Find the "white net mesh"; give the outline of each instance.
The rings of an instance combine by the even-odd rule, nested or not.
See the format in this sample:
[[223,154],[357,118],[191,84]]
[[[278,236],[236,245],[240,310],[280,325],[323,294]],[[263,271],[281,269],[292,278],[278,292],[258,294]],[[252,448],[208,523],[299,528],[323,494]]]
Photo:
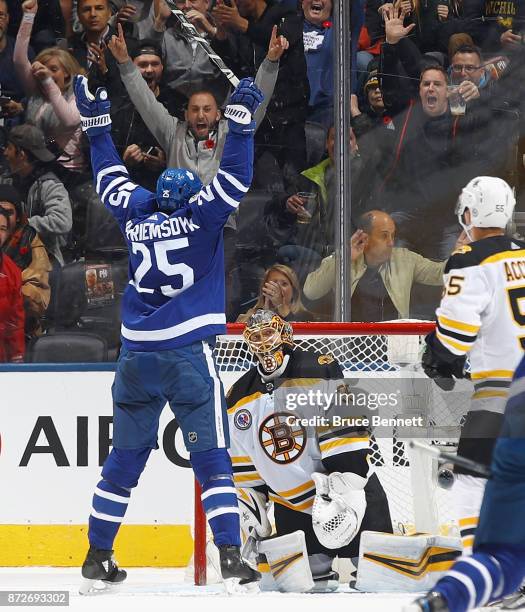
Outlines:
[[[330,352],[341,365],[346,377],[373,377],[380,382],[382,377],[399,377],[404,390],[403,414],[416,413],[425,410],[427,423],[447,424],[447,436],[428,443],[452,445],[457,443],[460,422],[468,407],[465,393],[442,392],[434,385],[428,385],[426,378],[423,393],[418,388],[418,379],[424,378],[419,366],[424,336],[411,333],[401,335],[385,334],[351,335],[345,332],[328,335],[295,335],[294,340],[300,348],[325,354]],[[373,441],[371,461],[387,493],[394,527],[400,531],[420,530],[438,530],[447,533],[453,530],[450,492],[439,488],[436,481],[437,463],[425,455],[414,456],[392,430],[392,437],[381,437]],[[239,334],[220,337],[215,350],[216,361],[226,389],[245,371],[255,363],[246,345]]]

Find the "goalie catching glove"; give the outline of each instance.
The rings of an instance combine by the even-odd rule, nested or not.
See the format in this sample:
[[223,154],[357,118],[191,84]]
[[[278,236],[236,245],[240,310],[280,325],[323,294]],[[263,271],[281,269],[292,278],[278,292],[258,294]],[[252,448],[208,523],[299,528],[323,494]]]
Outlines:
[[238,85],[231,95],[229,102],[225,110],[225,117],[228,121],[229,130],[234,133],[249,134],[255,132],[255,122],[252,117],[265,97],[251,78],[245,78],[240,81]]
[[80,114],[81,124],[82,130],[90,137],[107,132],[111,132],[110,102],[107,92],[105,88],[98,88],[94,97],[88,89],[88,81],[86,77],[78,74],[74,79],[74,91],[76,100],[76,104]]
[[314,499],[312,514],[313,529],[320,543],[328,549],[337,549],[347,545],[352,541],[359,531],[366,509],[365,487],[367,479],[349,472],[343,473],[335,472],[328,475],[317,473],[311,474],[316,486],[316,495]]

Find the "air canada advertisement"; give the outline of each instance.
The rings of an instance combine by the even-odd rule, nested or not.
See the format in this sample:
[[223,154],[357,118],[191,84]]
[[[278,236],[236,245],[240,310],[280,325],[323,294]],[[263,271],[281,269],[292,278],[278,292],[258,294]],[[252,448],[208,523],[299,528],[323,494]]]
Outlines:
[[[114,372],[1,372],[3,390],[0,411],[0,474],[4,493],[0,507],[0,523],[7,524],[81,524],[87,522],[94,488],[100,478],[101,466],[111,449],[112,433],[112,411],[111,388]],[[138,488],[134,490],[126,519],[129,524],[190,524],[193,510],[193,477],[181,433],[171,411],[166,407],[161,416],[158,440],[159,448],[152,452]]]

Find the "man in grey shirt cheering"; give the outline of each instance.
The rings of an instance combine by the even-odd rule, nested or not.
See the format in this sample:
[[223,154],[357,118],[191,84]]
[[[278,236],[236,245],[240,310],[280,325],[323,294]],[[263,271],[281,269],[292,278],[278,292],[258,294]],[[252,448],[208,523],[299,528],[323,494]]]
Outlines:
[[[215,175],[218,169],[227,130],[227,120],[221,119],[216,102],[210,92],[196,92],[191,96],[186,115],[186,121],[182,121],[171,115],[162,104],[158,102],[129,56],[122,29],[119,24],[117,36],[113,36],[108,46],[118,64],[121,78],[132,101],[150,131],[166,154],[168,167],[184,167],[197,174],[203,183],[207,184]],[[255,81],[263,93],[265,102],[260,106],[255,116],[257,127],[264,116],[267,104],[272,95],[278,73],[280,57],[288,47],[288,42],[284,37],[278,36],[275,27],[266,58],[258,70]],[[203,105],[203,114],[194,116],[191,110],[196,105]],[[202,129],[202,121],[208,122],[210,129]]]

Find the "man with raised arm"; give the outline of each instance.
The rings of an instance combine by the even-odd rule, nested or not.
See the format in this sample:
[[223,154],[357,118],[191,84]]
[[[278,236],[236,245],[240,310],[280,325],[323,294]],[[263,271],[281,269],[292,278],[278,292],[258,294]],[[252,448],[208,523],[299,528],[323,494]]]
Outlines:
[[243,79],[231,96],[225,115],[229,122],[229,129],[219,170],[209,185],[204,186],[191,171],[181,168],[169,168],[160,175],[155,194],[132,182],[111,140],[110,103],[105,89],[99,88],[94,96],[89,92],[85,77],[76,77],[75,93],[83,128],[90,141],[93,172],[97,191],[102,201],[115,217],[125,237],[129,250],[129,282],[123,298],[121,335],[122,346],[112,390],[114,407],[113,449],[104,464],[101,479],[95,488],[88,532],[90,547],[82,569],[83,581],[80,592],[86,595],[98,579],[110,584],[122,582],[126,577],[113,558],[113,543],[128,506],[132,489],[136,486],[152,449],[157,447],[159,417],[166,402],[177,417],[196,477],[201,485],[203,506],[220,552],[221,572],[228,592],[256,589],[259,576],[240,556],[239,512],[228,451],[229,437],[223,389],[213,360],[212,349],[216,334],[225,333],[224,263],[222,230],[230,213],[237,208],[252,181],[254,113],[264,97],[251,79]]

